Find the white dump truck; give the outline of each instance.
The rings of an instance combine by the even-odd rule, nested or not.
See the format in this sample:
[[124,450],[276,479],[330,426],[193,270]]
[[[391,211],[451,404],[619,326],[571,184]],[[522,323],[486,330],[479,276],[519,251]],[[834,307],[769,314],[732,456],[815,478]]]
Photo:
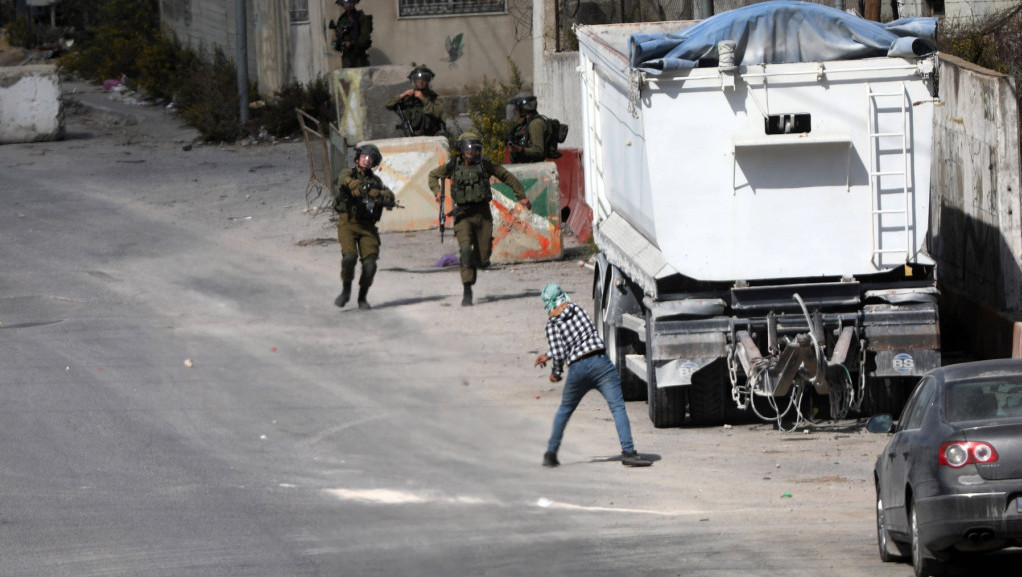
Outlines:
[[765,2],[698,21],[577,26],[582,94],[585,186],[597,248],[593,291],[597,320],[611,358],[619,368],[627,401],[646,398],[655,427],[720,424],[734,407],[768,419],[837,418],[883,411],[898,413],[918,376],[941,363],[935,264],[925,251],[928,230],[932,118],[936,92],[935,19],[909,19],[882,26],[825,6],[795,2]]

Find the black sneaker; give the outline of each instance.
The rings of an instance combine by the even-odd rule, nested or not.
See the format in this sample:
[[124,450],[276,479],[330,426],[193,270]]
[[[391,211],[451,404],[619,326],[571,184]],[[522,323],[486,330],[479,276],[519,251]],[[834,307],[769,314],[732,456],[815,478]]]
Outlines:
[[622,452],[622,460],[621,458],[622,465],[632,467],[646,467],[652,465],[652,461],[639,455],[635,450],[630,452]]
[[543,459],[543,467],[556,467],[560,464],[557,458],[556,453],[550,452],[545,452]]

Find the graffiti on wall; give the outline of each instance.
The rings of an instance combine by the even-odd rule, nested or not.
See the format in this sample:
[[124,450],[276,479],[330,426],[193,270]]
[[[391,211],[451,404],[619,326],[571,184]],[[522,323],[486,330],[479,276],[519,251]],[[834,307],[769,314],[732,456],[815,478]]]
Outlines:
[[445,49],[448,55],[448,62],[450,67],[453,68],[456,62],[464,53],[463,33],[459,33],[453,37],[448,36],[445,42]]

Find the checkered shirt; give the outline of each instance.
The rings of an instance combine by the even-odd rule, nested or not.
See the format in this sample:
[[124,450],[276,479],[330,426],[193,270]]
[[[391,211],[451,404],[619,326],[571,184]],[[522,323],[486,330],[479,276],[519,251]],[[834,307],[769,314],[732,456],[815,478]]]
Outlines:
[[590,352],[604,348],[604,343],[597,333],[596,327],[589,315],[584,309],[573,303],[569,303],[561,313],[548,319],[545,330],[550,349],[546,354],[552,363],[552,374],[558,377],[562,375],[565,362],[569,364]]

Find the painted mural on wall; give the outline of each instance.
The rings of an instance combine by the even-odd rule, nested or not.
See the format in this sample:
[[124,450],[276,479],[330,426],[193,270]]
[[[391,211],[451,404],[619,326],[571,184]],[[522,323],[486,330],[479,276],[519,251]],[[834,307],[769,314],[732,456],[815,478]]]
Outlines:
[[459,33],[453,37],[448,36],[445,42],[445,49],[448,55],[448,60],[449,66],[453,68],[456,62],[464,53],[463,33]]

